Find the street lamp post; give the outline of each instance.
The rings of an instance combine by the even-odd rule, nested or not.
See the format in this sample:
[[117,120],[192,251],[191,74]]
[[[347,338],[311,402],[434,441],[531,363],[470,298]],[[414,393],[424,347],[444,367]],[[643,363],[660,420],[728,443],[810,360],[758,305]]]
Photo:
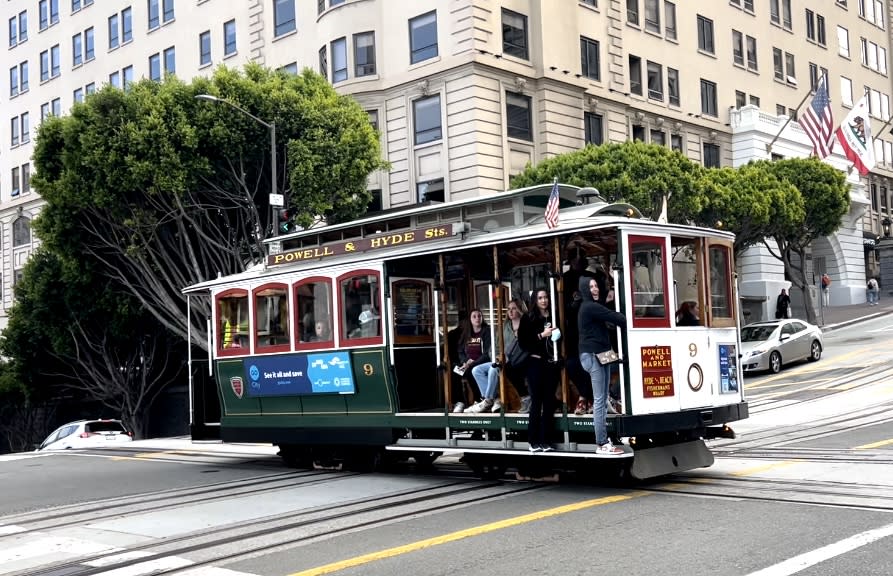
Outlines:
[[[277,160],[276,137],[276,129],[275,122],[267,122],[259,118],[231,101],[219,98],[209,94],[200,94],[195,96],[196,99],[211,101],[225,104],[249,117],[269,130],[271,143],[271,189],[270,196],[271,222],[272,236],[277,237],[279,234],[276,215],[276,206],[274,203],[278,196],[277,189]],[[278,205],[283,206],[284,202],[279,201]]]

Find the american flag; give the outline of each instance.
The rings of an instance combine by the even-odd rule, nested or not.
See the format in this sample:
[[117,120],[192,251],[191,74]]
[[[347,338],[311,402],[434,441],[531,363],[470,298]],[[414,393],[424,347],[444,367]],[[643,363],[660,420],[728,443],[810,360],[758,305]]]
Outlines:
[[556,178],[552,188],[545,211],[544,216],[546,224],[549,229],[555,228],[558,224],[559,208],[559,196],[558,183]]
[[811,103],[800,119],[800,125],[814,146],[814,152],[822,159],[831,154],[833,146],[833,120],[830,100],[823,76],[820,80]]

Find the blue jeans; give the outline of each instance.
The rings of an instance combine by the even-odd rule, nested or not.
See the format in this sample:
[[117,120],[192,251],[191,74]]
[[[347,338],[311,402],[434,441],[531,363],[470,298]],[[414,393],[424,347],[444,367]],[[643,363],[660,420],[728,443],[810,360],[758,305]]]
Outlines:
[[610,365],[601,365],[594,353],[580,353],[580,361],[582,366],[590,375],[593,393],[593,421],[595,432],[596,443],[601,446],[608,441],[606,424],[607,410],[606,406],[610,369]]
[[495,399],[498,389],[498,368],[494,367],[492,362],[484,362],[473,367],[471,373],[481,393],[481,397],[485,399]]
[[868,289],[870,290],[867,291],[868,295],[868,303],[870,304],[874,304],[878,302],[878,294],[879,290]]

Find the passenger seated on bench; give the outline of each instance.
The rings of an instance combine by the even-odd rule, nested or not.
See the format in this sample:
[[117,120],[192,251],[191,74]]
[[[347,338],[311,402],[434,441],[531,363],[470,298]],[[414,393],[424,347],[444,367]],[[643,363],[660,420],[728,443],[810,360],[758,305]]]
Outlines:
[[308,341],[313,341],[324,342],[332,340],[331,332],[329,328],[329,323],[325,320],[320,320],[315,323],[314,334],[309,337]]
[[503,403],[499,397],[499,369],[504,370],[507,383],[514,386],[521,401],[521,407],[520,412],[525,413],[529,410],[530,399],[528,395],[524,377],[524,372],[527,355],[520,347],[517,338],[517,332],[520,326],[522,311],[520,300],[514,299],[508,303],[507,309],[508,319],[503,328],[503,337],[505,349],[505,361],[501,366],[495,362],[483,363],[476,366],[471,370],[480,391],[483,399],[464,411],[474,413],[490,411],[498,414],[503,408]]
[[[491,345],[492,341],[488,325],[483,321],[483,316],[480,309],[471,309],[469,320],[465,325],[463,333],[460,337],[458,350],[460,363],[457,368],[466,379],[470,374],[474,377],[474,369],[485,364],[483,376],[486,380],[486,371],[492,363],[490,356]],[[460,400],[454,404],[453,412],[464,412],[466,407],[465,403]],[[487,405],[492,409],[492,401],[488,403],[484,398],[482,406]],[[485,410],[482,408],[474,411],[480,412]],[[470,408],[477,406],[482,403],[477,403]]]

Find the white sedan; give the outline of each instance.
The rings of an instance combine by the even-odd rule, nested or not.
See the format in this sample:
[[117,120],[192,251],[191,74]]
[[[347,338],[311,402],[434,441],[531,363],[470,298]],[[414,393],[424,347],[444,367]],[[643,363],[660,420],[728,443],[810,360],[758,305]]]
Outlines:
[[819,361],[823,350],[823,334],[819,327],[798,319],[781,319],[750,324],[741,329],[741,337],[742,365],[745,372],[768,370],[774,373],[779,372],[783,365],[799,360]]
[[45,439],[36,450],[44,451],[118,446],[132,442],[132,435],[119,420],[100,420],[84,420],[68,423],[58,428]]

